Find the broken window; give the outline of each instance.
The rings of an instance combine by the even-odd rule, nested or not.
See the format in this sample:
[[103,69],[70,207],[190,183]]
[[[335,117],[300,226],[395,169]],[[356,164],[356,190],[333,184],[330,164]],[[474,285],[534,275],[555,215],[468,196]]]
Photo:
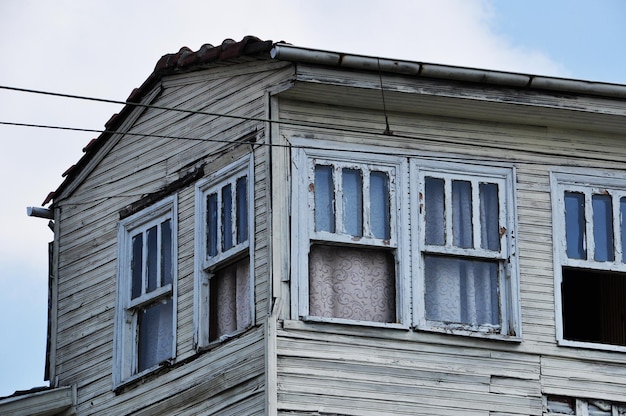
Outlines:
[[115,377],[117,384],[155,368],[175,356],[175,308],[176,236],[176,201],[173,196],[124,220],[120,223],[119,244],[118,314],[117,323],[117,349]]
[[199,268],[196,279],[198,335],[198,346],[202,347],[216,341],[223,340],[252,326],[253,309],[252,304],[251,243],[251,182],[252,162],[249,156],[216,172],[196,186],[197,217],[199,224],[199,235],[196,252],[199,259]]
[[555,242],[558,248],[555,263],[557,284],[560,289],[557,293],[557,309],[560,313],[558,335],[560,342],[566,345],[571,341],[575,346],[584,343],[590,346],[626,346],[626,306],[623,301],[626,295],[626,265],[623,247],[626,241],[626,229],[623,225],[626,208],[626,190],[608,175],[602,178],[584,177],[578,175],[552,174],[556,187],[553,198],[555,217]]
[[294,227],[299,236],[292,261],[296,275],[301,277],[296,283],[299,287],[297,316],[309,320],[319,320],[335,322],[366,322],[377,325],[389,325],[401,322],[399,299],[398,243],[396,230],[399,207],[398,182],[402,161],[392,157],[370,156],[359,155],[358,160],[347,160],[342,152],[327,152],[299,151],[297,157],[292,216]]
[[411,167],[414,189],[411,200],[414,218],[419,218],[419,230],[412,233],[418,273],[417,297],[414,302],[417,327],[425,329],[473,331],[505,335],[519,335],[518,306],[515,297],[517,284],[513,233],[515,221],[511,170],[476,166],[471,167],[442,163],[427,164],[413,159]]
[[561,416],[565,415],[584,416],[622,416],[626,415],[626,403],[621,403],[592,399],[578,398],[566,396],[551,395],[543,396],[543,415],[550,416]]

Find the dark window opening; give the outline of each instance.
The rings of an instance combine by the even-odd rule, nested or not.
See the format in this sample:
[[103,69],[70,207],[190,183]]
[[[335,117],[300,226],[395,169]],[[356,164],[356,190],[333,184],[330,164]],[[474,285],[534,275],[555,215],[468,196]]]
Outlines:
[[563,336],[568,340],[626,346],[626,276],[622,273],[585,269],[567,268],[563,268],[562,290]]

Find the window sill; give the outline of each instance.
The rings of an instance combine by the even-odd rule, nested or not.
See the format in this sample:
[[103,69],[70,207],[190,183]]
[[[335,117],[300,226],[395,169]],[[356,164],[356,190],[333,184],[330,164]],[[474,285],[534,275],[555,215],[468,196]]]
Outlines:
[[238,338],[250,330],[255,325],[250,325],[246,327],[238,330],[229,334],[222,335],[217,339],[210,342],[206,344],[197,346],[196,349],[197,353],[203,353],[211,350],[225,343],[234,338]]
[[522,337],[497,334],[487,334],[468,331],[455,330],[440,328],[412,328],[399,324],[381,324],[355,321],[310,319],[303,318],[299,320],[282,320],[284,330],[296,330],[336,334],[350,336],[364,336],[373,338],[419,342],[434,344],[465,345],[469,343],[476,343],[502,341],[502,345],[509,344],[521,344]]
[[605,351],[622,352],[626,352],[626,345],[621,345],[605,344],[589,342],[578,341],[559,339],[558,338],[557,343],[559,347],[574,348],[579,348],[591,350]]
[[147,369],[137,374],[133,375],[114,385],[113,390],[116,395],[121,394],[133,388],[138,385],[144,384],[146,381],[151,380],[170,370],[175,365],[175,358],[163,361],[157,365]]
[[453,326],[417,326],[412,329],[418,332],[428,332],[475,338],[509,342],[520,343],[522,342],[522,337],[515,335],[508,335],[497,332],[489,332],[494,328],[485,328],[469,329],[462,326]]

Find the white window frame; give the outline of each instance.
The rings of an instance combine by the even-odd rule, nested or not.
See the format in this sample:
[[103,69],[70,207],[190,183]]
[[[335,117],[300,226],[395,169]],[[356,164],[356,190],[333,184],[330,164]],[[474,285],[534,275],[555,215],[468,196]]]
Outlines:
[[[402,226],[408,222],[408,213],[406,205],[406,179],[408,172],[408,164],[406,158],[372,153],[368,153],[369,147],[354,145],[351,152],[340,150],[324,150],[297,148],[293,150],[291,218],[292,230],[292,253],[291,260],[292,278],[291,282],[292,294],[291,314],[293,319],[309,321],[355,324],[382,327],[409,328],[410,324],[410,281],[407,280],[409,263],[408,234],[402,231]],[[309,316],[309,249],[312,241],[321,242],[329,242],[354,247],[395,249],[396,323],[357,321],[342,318]],[[390,174],[390,239],[386,240],[371,237],[369,225],[364,214],[364,236],[357,238],[344,233],[341,226],[337,224],[337,232],[315,231],[314,204],[314,195],[311,186],[314,182],[314,168],[316,161],[322,164],[331,164],[336,168],[353,167],[365,171],[381,171]],[[337,203],[336,217],[342,216],[341,203]],[[363,204],[365,207],[370,195],[363,195]],[[295,138],[294,143],[306,143]],[[335,193],[339,185],[335,182]],[[333,146],[327,143],[324,147]]]
[[[412,255],[414,284],[413,289],[413,324],[416,329],[430,331],[472,336],[505,339],[517,341],[521,339],[521,309],[519,299],[519,271],[516,241],[517,220],[516,209],[515,169],[511,167],[495,167],[476,164],[414,159],[410,161],[411,177],[411,203],[410,207],[411,217]],[[500,261],[499,282],[499,290],[500,326],[486,325],[475,326],[464,324],[430,321],[426,319],[424,261],[424,254],[441,254],[480,260],[496,260]],[[421,197],[425,194],[425,179],[428,176],[447,179],[446,185],[451,179],[469,181],[476,185],[481,182],[497,183],[499,187],[499,224],[501,235],[500,243],[501,251],[496,252],[478,248],[465,249],[452,246],[452,233],[451,210],[446,210],[446,246],[425,245],[425,228]],[[480,223],[478,217],[478,187],[473,185],[473,231],[475,247],[480,247]],[[450,189],[446,189],[446,194],[450,194]]]
[[[197,349],[202,349],[214,344],[222,342],[246,330],[246,328],[224,335],[217,340],[210,341],[209,323],[210,315],[210,279],[214,276],[213,271],[231,262],[236,258],[248,255],[250,260],[249,278],[250,292],[250,323],[254,326],[255,318],[254,295],[254,176],[254,164],[252,155],[248,155],[218,170],[197,183],[195,187],[195,276],[194,283],[195,287],[194,328],[194,342]],[[233,208],[231,212],[232,224],[232,237],[234,246],[223,252],[220,242],[221,222],[221,215],[218,215],[218,254],[212,257],[208,255],[207,238],[207,196],[216,192],[218,196],[218,210],[221,205],[221,190],[230,183],[233,194]],[[237,243],[236,211],[236,181],[243,176],[247,177],[247,222],[248,233],[247,240],[241,243]]]
[[[573,414],[577,416],[589,416],[589,407],[590,405],[604,408],[604,412],[609,412],[613,416],[617,416],[626,410],[626,403],[621,403],[603,400],[579,398],[554,395],[542,395],[543,413],[544,416],[560,416],[571,415]],[[559,398],[573,400],[573,407],[562,406],[565,413],[548,412],[550,406],[550,402]],[[573,411],[576,413],[571,413]]]
[[[177,197],[173,195],[155,204],[120,221],[118,229],[118,266],[117,299],[114,353],[113,383],[115,388],[160,368],[160,363],[139,373],[138,369],[138,312],[145,306],[159,299],[172,298],[172,354],[170,361],[176,358],[177,297],[177,254],[178,250],[177,231]],[[132,249],[132,235],[146,230],[169,219],[171,224],[172,266],[172,282],[156,289],[149,293],[145,293],[145,281],[141,296],[131,300],[131,294],[132,276],[131,271]]]
[[[626,263],[622,261],[622,250],[620,213],[619,199],[626,196],[626,176],[613,172],[583,169],[557,170],[551,172],[551,193],[552,199],[553,233],[554,285],[557,343],[562,346],[588,348],[602,350],[626,352],[626,346],[569,340],[563,338],[564,325],[562,312],[562,295],[561,290],[563,278],[562,267],[568,267],[626,273]],[[592,260],[574,259],[568,258],[566,236],[564,196],[565,191],[581,192],[585,195],[586,242],[587,256]],[[591,198],[591,194],[603,194],[607,191],[612,196],[614,251],[614,261],[597,261],[593,259],[595,248],[593,232],[593,222]]]

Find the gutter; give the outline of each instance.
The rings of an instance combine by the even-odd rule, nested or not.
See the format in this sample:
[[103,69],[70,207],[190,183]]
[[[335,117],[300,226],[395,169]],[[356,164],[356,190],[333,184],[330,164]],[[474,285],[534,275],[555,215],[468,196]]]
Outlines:
[[411,76],[480,83],[490,85],[553,91],[565,93],[592,95],[618,99],[626,99],[626,85],[544,76],[444,65],[349,54],[298,47],[283,43],[276,43],[270,51],[270,55],[273,59],[363,70],[394,73]]

